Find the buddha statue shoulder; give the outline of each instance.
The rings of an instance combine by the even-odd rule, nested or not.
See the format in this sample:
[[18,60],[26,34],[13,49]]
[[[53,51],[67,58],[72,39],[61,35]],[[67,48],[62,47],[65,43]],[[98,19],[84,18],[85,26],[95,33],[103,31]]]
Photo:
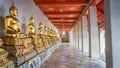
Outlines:
[[28,32],[29,32],[28,36],[31,37],[35,37],[36,33],[35,34],[35,29],[34,22],[35,22],[33,17],[30,18],[30,23],[28,25]]
[[15,17],[18,16],[18,9],[14,6],[14,2],[13,4],[10,8],[9,10],[10,16],[7,16],[4,18],[5,22],[6,36],[7,37],[21,38],[25,35],[21,33],[20,32],[19,25],[20,23],[18,19]]

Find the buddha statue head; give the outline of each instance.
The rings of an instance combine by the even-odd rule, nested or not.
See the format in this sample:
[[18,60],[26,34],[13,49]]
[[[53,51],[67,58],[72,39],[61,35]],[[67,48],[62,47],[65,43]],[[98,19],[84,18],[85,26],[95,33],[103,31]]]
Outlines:
[[18,10],[14,5],[14,3],[13,3],[9,10],[11,16],[16,17],[18,14]]
[[35,20],[34,20],[33,16],[31,16],[30,21],[31,24],[34,24]]
[[44,27],[43,26],[42,22],[40,22],[39,27],[40,28]]

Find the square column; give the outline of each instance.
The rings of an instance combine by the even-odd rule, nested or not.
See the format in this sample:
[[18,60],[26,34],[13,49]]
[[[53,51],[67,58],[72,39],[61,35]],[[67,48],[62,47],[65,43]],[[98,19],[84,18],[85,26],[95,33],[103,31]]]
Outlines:
[[99,57],[99,36],[98,31],[97,18],[97,11],[95,6],[90,6],[89,9],[89,21],[88,25],[89,29],[89,57],[95,58]]
[[82,31],[82,24],[80,20],[78,23],[78,30],[79,36],[78,34],[79,40],[78,38],[79,42],[79,50],[81,50],[83,52],[82,46],[83,48],[83,44]]
[[106,68],[120,68],[120,0],[105,0],[105,36],[106,40],[105,38],[106,44]]
[[87,22],[88,24],[87,18],[88,17],[84,16],[82,18],[82,28],[83,30],[82,31],[83,35],[82,33],[83,39],[83,52],[85,52],[88,56],[89,50],[89,40],[88,31]]
[[79,48],[79,42],[78,38],[79,40],[78,33],[78,23],[75,24],[76,28],[75,26],[76,32],[76,45],[78,51]]

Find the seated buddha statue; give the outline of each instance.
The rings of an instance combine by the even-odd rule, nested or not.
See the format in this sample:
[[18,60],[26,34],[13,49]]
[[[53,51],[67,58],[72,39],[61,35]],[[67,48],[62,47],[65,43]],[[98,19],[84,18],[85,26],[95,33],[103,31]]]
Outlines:
[[38,36],[39,36],[43,35],[43,30],[42,32],[43,28],[42,30],[43,26],[43,24],[41,22],[39,25],[38,32]]
[[43,33],[43,31],[42,27],[43,29],[43,24],[41,22],[39,25],[38,32],[39,42],[41,46],[43,46],[44,38]]
[[6,37],[20,38],[26,37],[25,34],[21,33],[19,27],[20,22],[19,21],[16,17],[18,14],[18,9],[14,6],[14,2],[13,4],[9,10],[10,16],[6,16],[5,19],[5,25],[6,33]]
[[30,18],[30,23],[28,25],[28,30],[29,34],[28,32],[28,37],[32,37],[32,38],[36,37],[35,29],[34,22],[35,22],[33,16]]
[[44,40],[43,38],[44,42],[44,45],[47,46],[48,44],[47,33],[47,27],[45,25],[44,30]]
[[49,27],[48,30],[48,35],[51,36],[51,31],[50,33],[51,29]]
[[45,32],[44,30],[45,33],[44,34],[46,39],[48,43],[48,46],[52,45],[52,44],[49,34],[50,36],[49,29],[50,28],[45,27]]

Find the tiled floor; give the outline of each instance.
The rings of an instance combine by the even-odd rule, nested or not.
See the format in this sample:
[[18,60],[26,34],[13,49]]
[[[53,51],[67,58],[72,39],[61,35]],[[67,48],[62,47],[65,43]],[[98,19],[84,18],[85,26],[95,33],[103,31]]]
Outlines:
[[51,56],[48,60],[46,60],[44,64],[42,64],[40,68],[105,68],[105,62],[99,59],[91,59],[85,56],[81,53],[77,51],[77,49],[70,45],[71,44],[65,43],[63,44],[57,49],[56,50]]

